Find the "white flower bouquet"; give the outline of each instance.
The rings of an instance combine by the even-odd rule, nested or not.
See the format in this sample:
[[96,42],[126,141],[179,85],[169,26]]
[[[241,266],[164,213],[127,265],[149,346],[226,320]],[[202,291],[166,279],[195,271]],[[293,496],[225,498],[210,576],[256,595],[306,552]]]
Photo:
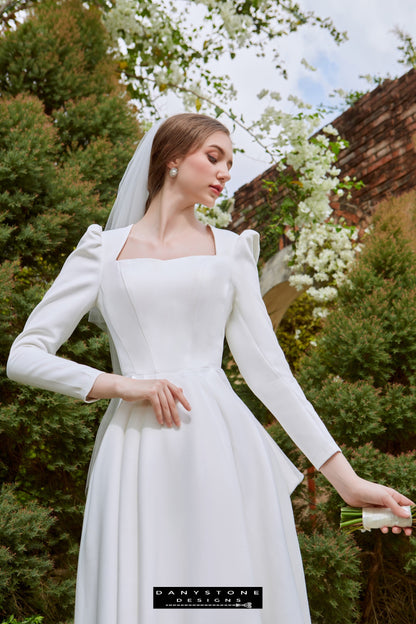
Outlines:
[[381,528],[384,526],[391,527],[395,526],[402,527],[416,527],[416,505],[403,506],[411,515],[406,518],[400,517],[394,514],[389,508],[373,507],[364,508],[344,507],[341,508],[341,515],[340,528],[346,532],[351,533],[357,530],[368,531]]

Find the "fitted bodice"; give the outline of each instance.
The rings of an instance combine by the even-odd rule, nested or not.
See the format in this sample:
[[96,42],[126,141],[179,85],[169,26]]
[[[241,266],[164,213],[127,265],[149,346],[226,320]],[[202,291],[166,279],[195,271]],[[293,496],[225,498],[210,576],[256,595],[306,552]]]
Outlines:
[[104,267],[101,291],[98,298],[99,307],[112,336],[123,374],[142,374],[208,366],[220,367],[221,363],[226,322],[232,306],[231,270],[228,256],[202,255],[162,260],[151,258],[116,260],[110,258]]

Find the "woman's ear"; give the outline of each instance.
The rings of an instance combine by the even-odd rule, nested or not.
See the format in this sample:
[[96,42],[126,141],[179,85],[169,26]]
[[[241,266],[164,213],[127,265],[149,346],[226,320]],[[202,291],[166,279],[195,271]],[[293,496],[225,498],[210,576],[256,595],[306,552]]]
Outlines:
[[182,159],[178,157],[169,161],[167,164],[167,168],[169,169],[174,168],[178,168],[179,164]]

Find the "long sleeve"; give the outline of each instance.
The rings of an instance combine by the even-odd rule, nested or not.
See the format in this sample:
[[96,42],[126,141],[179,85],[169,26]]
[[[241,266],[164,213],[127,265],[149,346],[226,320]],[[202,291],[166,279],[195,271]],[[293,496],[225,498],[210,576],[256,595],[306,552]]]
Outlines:
[[67,258],[58,276],[43,298],[30,315],[23,330],[15,340],[11,348],[7,365],[7,376],[15,381],[68,395],[89,402],[86,398],[95,380],[103,371],[55,355],[59,348],[71,335],[81,319],[95,304],[100,283],[101,259],[101,240],[102,228],[95,224],[89,227],[76,248]]
[[226,326],[226,338],[231,351],[242,375],[250,388],[272,413],[295,443],[317,469],[336,452],[340,450],[325,426],[306,397],[292,374],[277,339],[269,316],[261,295],[257,269],[257,262],[259,255],[259,234],[253,230],[245,230],[237,239],[234,247],[233,266],[234,299],[233,307]]

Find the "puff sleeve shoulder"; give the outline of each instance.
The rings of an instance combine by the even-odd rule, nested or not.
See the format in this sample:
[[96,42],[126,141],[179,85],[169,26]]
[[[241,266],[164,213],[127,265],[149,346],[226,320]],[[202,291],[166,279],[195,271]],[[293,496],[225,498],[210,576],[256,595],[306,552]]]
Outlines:
[[317,469],[336,452],[340,450],[292,374],[275,334],[271,321],[261,295],[257,266],[260,249],[258,232],[252,230],[245,230],[236,238],[232,261],[232,277],[234,289],[234,298],[233,305],[226,327],[226,338],[231,351],[242,375],[250,388],[272,413],[295,443]]
[[87,230],[74,251],[67,258],[58,276],[41,301],[31,313],[22,332],[15,340],[11,348],[7,364],[7,376],[15,381],[68,395],[86,401],[89,392],[99,374],[103,372],[92,367],[80,364],[56,355],[59,348],[71,335],[81,319],[95,304],[100,284],[101,260],[101,241],[102,231],[101,226],[93,224]]

